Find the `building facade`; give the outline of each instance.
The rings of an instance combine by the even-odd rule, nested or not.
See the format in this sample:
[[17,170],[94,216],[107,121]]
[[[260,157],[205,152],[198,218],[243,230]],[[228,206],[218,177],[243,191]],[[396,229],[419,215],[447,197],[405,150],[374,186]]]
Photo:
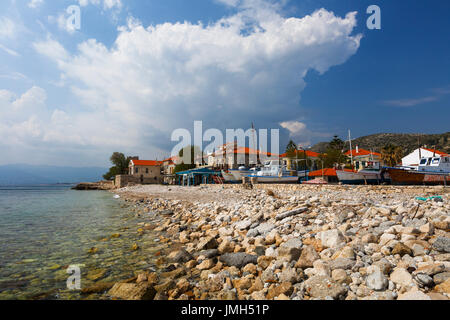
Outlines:
[[362,170],[368,168],[373,168],[377,169],[382,168],[383,164],[380,153],[375,152],[360,148],[357,145],[356,149],[347,151],[345,154],[348,157],[353,159],[352,165],[357,171]]
[[138,182],[142,184],[157,184],[162,183],[163,179],[162,178],[161,166],[161,162],[152,160],[131,160],[129,166],[129,175],[135,178]]

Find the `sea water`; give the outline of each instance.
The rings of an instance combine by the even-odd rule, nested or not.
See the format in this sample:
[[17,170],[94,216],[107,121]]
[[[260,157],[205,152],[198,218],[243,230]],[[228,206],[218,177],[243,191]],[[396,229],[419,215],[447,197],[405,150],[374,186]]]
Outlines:
[[[160,248],[151,245],[154,238],[151,234],[141,235],[136,232],[138,221],[130,205],[119,199],[114,199],[113,194],[105,191],[76,191],[67,186],[52,186],[20,187],[0,187],[0,300],[9,299],[65,299],[100,298],[104,295],[82,296],[79,290],[68,290],[67,279],[72,275],[67,272],[70,266],[79,265],[81,273],[81,288],[85,288],[101,282],[106,283],[118,281],[135,276],[139,272],[151,270],[154,266],[155,254]],[[130,249],[135,242],[144,249],[134,250]],[[115,234],[121,234],[117,239],[111,236]]]

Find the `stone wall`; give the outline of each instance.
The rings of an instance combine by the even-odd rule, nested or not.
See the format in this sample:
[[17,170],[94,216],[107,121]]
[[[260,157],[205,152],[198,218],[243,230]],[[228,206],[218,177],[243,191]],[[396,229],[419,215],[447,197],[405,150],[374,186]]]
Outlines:
[[145,176],[141,181],[141,178],[139,177],[128,175],[117,175],[115,178],[115,182],[114,184],[115,188],[121,188],[132,185],[143,184],[160,184],[164,181],[162,181],[162,176],[156,177],[146,178]]

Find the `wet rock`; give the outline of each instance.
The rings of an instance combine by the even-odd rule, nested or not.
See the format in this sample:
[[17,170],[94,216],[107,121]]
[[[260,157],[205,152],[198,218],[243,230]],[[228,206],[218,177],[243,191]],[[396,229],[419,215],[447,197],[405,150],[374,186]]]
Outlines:
[[341,285],[333,281],[330,277],[326,276],[314,276],[305,281],[305,290],[308,295],[314,298],[324,299],[328,297],[335,299],[343,298],[347,292],[347,289]]
[[184,249],[180,249],[172,252],[167,256],[168,260],[174,263],[184,263],[189,261],[193,259],[193,256]]
[[81,289],[81,294],[85,294],[102,293],[107,291],[112,288],[115,284],[116,283],[111,282],[105,283],[107,282],[103,283],[97,283],[94,285],[84,288]]
[[87,277],[87,279],[94,281],[96,281],[104,277],[105,277],[106,274],[108,270],[106,269],[94,269],[96,270],[89,271],[86,277]]
[[151,286],[145,283],[138,284],[128,283],[116,283],[110,290],[108,293],[110,296],[124,300],[153,300],[156,294],[156,291],[153,286]]
[[257,264],[258,257],[256,255],[252,255],[241,252],[237,252],[239,253],[228,253],[224,254],[219,258],[221,262],[222,262],[229,266],[234,266],[238,268],[242,268],[243,267],[249,263]]

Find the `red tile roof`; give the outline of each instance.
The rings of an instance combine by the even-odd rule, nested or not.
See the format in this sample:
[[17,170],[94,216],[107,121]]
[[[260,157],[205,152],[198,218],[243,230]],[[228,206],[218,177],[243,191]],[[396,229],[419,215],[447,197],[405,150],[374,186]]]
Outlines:
[[160,161],[150,160],[131,160],[132,164],[134,164],[136,166],[160,166],[161,164],[161,162]]
[[177,161],[179,157],[178,156],[174,156],[172,157],[171,157],[167,159],[161,161],[161,164],[167,162],[169,163],[170,164],[168,165],[173,164]]
[[442,156],[449,156],[449,154],[442,152],[438,150],[431,149],[425,148],[421,148],[430,152],[434,152],[439,155]]
[[350,151],[350,150],[345,153],[345,155],[350,156],[352,154],[354,156],[362,156],[371,155],[381,156],[381,154],[376,152],[371,152],[371,151],[360,148],[359,149],[357,153],[356,150],[356,149]]
[[[310,172],[309,175],[311,177],[327,176],[337,176],[336,169],[334,168],[324,168],[322,174],[322,169],[320,169],[316,171]],[[353,172],[353,170],[348,169],[344,169],[344,171]]]
[[243,154],[257,154],[271,156],[273,155],[269,152],[265,152],[253,149],[246,147],[238,147],[231,150],[224,149],[223,151],[219,151],[214,155],[218,155],[226,153]]

